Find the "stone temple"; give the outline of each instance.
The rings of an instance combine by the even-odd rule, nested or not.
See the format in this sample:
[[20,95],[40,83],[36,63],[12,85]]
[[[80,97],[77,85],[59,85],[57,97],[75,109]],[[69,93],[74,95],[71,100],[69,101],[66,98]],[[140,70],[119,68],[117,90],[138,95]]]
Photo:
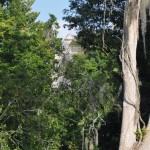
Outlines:
[[[75,37],[72,35],[67,35],[63,42],[62,47],[62,52],[57,54],[55,54],[55,59],[57,62],[57,63],[56,67],[61,68],[61,66],[63,66],[64,61],[72,61],[72,59],[74,55],[83,53],[83,51],[81,47],[76,41]],[[54,80],[53,84],[53,88],[57,88],[58,87],[60,83],[67,82],[69,83],[70,82],[63,77],[63,72],[60,73],[54,73],[53,77],[57,79],[55,80]]]

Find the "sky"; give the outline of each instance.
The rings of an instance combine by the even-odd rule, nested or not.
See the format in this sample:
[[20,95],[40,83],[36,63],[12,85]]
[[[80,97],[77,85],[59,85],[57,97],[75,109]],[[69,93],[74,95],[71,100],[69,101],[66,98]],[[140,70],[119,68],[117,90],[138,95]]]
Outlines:
[[69,0],[44,0],[44,3],[43,0],[35,0],[35,2],[32,7],[32,10],[35,11],[40,12],[40,14],[38,18],[38,20],[45,22],[46,21],[49,19],[49,13],[55,15],[60,26],[59,33],[58,32],[58,37],[63,38],[63,39],[69,34],[74,35],[76,34],[74,30],[71,30],[71,31],[66,28],[64,30],[63,24],[66,22],[62,20],[63,14],[63,10],[67,8],[69,8]]

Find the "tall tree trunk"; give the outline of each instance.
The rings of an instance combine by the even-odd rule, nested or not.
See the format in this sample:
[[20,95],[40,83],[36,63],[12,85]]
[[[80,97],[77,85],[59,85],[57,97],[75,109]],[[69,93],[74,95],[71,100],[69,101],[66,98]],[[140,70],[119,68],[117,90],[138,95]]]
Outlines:
[[124,91],[123,112],[122,123],[121,136],[119,150],[131,150],[133,146],[136,141],[136,138],[135,133],[137,129],[138,119],[139,121],[139,116],[138,114],[140,97],[138,85],[138,74],[136,64],[137,66],[136,57],[137,42],[138,38],[139,12],[140,0],[128,0],[125,11],[124,20],[124,30],[122,48],[122,69],[123,73]]

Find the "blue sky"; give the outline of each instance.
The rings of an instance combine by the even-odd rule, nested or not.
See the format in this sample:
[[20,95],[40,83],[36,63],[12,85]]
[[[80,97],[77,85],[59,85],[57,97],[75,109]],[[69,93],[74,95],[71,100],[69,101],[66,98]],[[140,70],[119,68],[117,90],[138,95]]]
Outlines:
[[49,18],[49,14],[48,16],[49,13],[54,14],[57,18],[60,25],[60,27],[58,37],[65,38],[67,34],[71,34],[75,35],[75,31],[69,31],[68,29],[64,29],[63,26],[64,22],[65,23],[62,19],[63,15],[63,10],[69,7],[69,0],[35,0],[35,2],[32,7],[33,11],[41,12],[40,13],[40,14],[38,18],[38,20],[46,22]]

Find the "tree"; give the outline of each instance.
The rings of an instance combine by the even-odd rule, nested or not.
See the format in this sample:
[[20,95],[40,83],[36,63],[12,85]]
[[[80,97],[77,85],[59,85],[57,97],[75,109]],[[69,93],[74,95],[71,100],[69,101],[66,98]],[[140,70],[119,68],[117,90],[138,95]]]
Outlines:
[[62,18],[70,24],[66,25],[69,29],[75,28],[76,29],[78,33],[77,35],[78,41],[85,49],[90,50],[95,50],[100,49],[98,50],[103,50],[102,47],[107,51],[109,51],[111,47],[112,48],[114,49],[115,48],[119,49],[119,45],[121,44],[117,37],[121,37],[122,31],[123,13],[124,5],[124,1],[120,0],[114,1],[91,0],[80,1],[76,0],[71,0],[70,3],[70,8],[64,10],[65,17]]
[[[122,47],[122,66],[123,70],[124,90],[123,115],[122,126],[120,144],[120,150],[140,149],[141,150],[149,149],[150,147],[149,142],[148,144],[149,134],[149,122],[148,122],[146,131],[146,135],[144,139],[143,138],[143,134],[140,128],[140,127],[139,118],[141,122],[140,113],[140,99],[139,84],[139,80],[138,76],[136,54],[137,48],[137,44],[139,32],[139,13],[141,13],[140,18],[141,16],[141,27],[144,43],[144,50],[145,48],[145,44],[146,22],[146,17],[147,19],[146,10],[147,10],[150,3],[149,0],[147,1],[138,1],[134,0],[132,1],[128,1],[126,7],[125,11],[124,24],[124,31]],[[136,142],[136,132],[139,132],[140,136],[140,138],[138,142]],[[142,138],[143,140],[142,145],[141,143]]]
[[57,38],[58,31],[57,30],[59,29],[59,25],[57,21],[57,19],[53,14],[49,14],[49,18],[50,16],[49,20],[45,23],[45,34],[47,39],[49,40],[51,48],[53,48],[53,50],[56,54],[57,53],[61,50],[61,46],[62,44],[61,39]]
[[[149,36],[147,28],[147,11],[150,4],[149,0],[144,1],[136,1],[127,1],[124,17],[124,24],[122,48],[122,66],[124,85],[124,97],[122,125],[120,145],[120,149],[130,149],[134,147],[138,147],[143,137],[144,124],[141,118],[140,105],[140,98],[141,90],[139,90],[139,75],[143,77],[144,72],[142,67],[144,63],[148,66],[149,62],[147,58],[149,56],[149,52],[145,50],[148,46],[148,36]],[[115,42],[110,43],[109,36],[114,37],[116,33],[107,34],[109,33],[105,32],[105,43],[101,39],[104,37],[102,33],[104,29],[109,28],[109,23],[112,22],[112,23],[120,21],[122,17],[119,19],[120,15],[110,18],[107,12],[112,4],[112,1],[81,1],[71,0],[70,3],[70,10],[65,10],[65,15],[68,15],[63,18],[70,23],[68,26],[70,28],[77,28],[79,41],[83,46],[89,50],[93,50],[97,48],[103,47],[106,42],[110,45]],[[119,10],[124,7],[124,1],[114,1],[120,6],[114,5],[113,12],[123,12]],[[144,53],[145,61],[139,59],[144,56],[139,56],[139,50],[140,48],[144,49]],[[144,48],[137,46],[141,45],[141,36],[139,33],[140,29],[142,31],[142,35],[144,46]],[[115,29],[114,27],[114,31],[118,30],[122,34],[122,28],[118,23]],[[145,135],[145,141],[148,141],[149,134],[148,132],[146,137]],[[141,24],[139,24],[139,12],[141,19]],[[147,120],[147,129],[149,129],[149,124]],[[139,66],[140,72],[138,72],[137,65]],[[95,32],[96,30],[98,34],[96,36]],[[139,44],[138,41],[138,37],[140,37]],[[86,13],[88,9],[89,13]],[[138,49],[138,55],[136,54]],[[139,65],[140,61],[142,63]],[[143,127],[143,129],[139,128]],[[147,144],[143,144],[144,146]],[[96,18],[98,16],[99,18]],[[139,135],[139,137],[136,136]]]
[[[83,150],[90,145],[96,148],[102,147],[98,145],[99,141],[99,138],[103,131],[100,130],[101,126],[105,123],[105,119],[107,118],[107,114],[113,112],[116,106],[116,99],[117,99],[115,95],[117,90],[118,82],[116,79],[116,75],[118,75],[118,72],[116,60],[114,58],[116,51],[112,50],[108,57],[107,56],[103,53],[99,53],[99,51],[91,52],[84,54],[75,55],[72,60],[68,62],[64,62],[63,65],[64,70],[60,71],[65,73],[63,75],[65,79],[59,87],[55,89],[55,92],[52,99],[53,99],[55,104],[58,108],[54,109],[60,116],[66,120],[68,126],[66,129],[69,134],[65,135],[63,141],[64,145],[64,149],[69,148],[69,142],[73,150],[73,145],[79,149],[82,147]],[[114,59],[105,59],[109,57]],[[98,132],[100,131],[100,135]]]
[[[90,52],[88,51],[99,51],[100,55],[99,56],[104,54],[109,56],[103,58],[103,61],[106,61],[109,65],[109,61],[114,60],[115,60],[117,65],[117,51],[114,52],[113,56],[114,58],[111,57],[112,51],[115,49],[119,50],[121,43],[118,39],[121,37],[122,31],[122,24],[121,20],[123,20],[123,15],[124,1],[115,1],[113,5],[112,2],[108,1],[94,0],[87,1],[87,0],[83,1],[71,0],[70,3],[70,9],[64,11],[66,16],[63,18],[70,23],[67,26],[70,28],[76,28],[78,32],[77,36],[77,40],[81,45],[81,46],[85,48],[85,51],[88,55]],[[113,141],[112,134],[107,132],[103,133],[104,129],[107,131],[111,131],[111,121],[106,119],[110,117],[109,115],[113,115],[112,117],[117,118],[116,121],[118,118],[118,114],[114,117],[115,112],[114,110],[114,112],[106,115],[105,119],[109,122],[110,126],[108,125],[107,125],[101,129],[99,129],[100,134],[99,135],[100,141],[103,141],[99,147],[105,149],[111,149],[112,147],[111,144],[116,145],[119,143]],[[123,82],[120,79],[119,75],[115,76],[117,80]],[[105,67],[105,72],[109,72],[109,68]],[[114,27],[113,31],[110,25],[110,21]],[[118,133],[120,130],[120,128],[117,128],[115,133]],[[99,82],[104,81],[102,78],[99,78]],[[95,59],[95,55],[91,55],[91,58]],[[109,140],[110,141],[106,144],[105,145],[105,140]],[[119,124],[120,122],[115,123],[120,127]],[[116,139],[119,138],[118,135],[114,138]],[[117,71],[118,67],[116,64],[116,69]],[[114,149],[118,148],[117,146],[112,149]],[[114,82],[114,84],[119,85]],[[109,126],[109,129],[106,128]],[[105,20],[104,18],[105,15]],[[113,125],[113,120],[112,123]]]
[[120,146],[120,150],[127,150],[132,148],[136,141],[136,137],[135,133],[137,129],[137,126],[139,122],[139,100],[140,102],[139,87],[138,74],[136,66],[136,52],[138,36],[138,28],[139,8],[139,2],[138,4],[136,0],[132,2],[128,2],[125,12],[124,29],[123,43],[122,46],[122,66],[123,72],[124,88],[124,92],[123,113],[123,117],[121,135]]
[[[53,149],[57,149],[61,146],[60,141],[61,138],[65,132],[63,127],[64,123],[53,114],[47,114],[50,112],[46,111],[46,104],[50,104],[49,98],[52,80],[52,75],[54,63],[54,51],[55,47],[49,42],[50,38],[56,38],[56,34],[47,39],[45,32],[46,32],[48,22],[44,23],[35,21],[39,13],[31,11],[32,0],[15,0],[8,5],[4,7],[0,6],[0,76],[0,124],[1,122],[0,129],[1,127],[0,136],[0,149],[4,150],[17,149],[17,150],[24,149]],[[51,31],[55,30],[51,25]],[[53,22],[50,17],[49,21]],[[59,47],[56,45],[57,49]]]

